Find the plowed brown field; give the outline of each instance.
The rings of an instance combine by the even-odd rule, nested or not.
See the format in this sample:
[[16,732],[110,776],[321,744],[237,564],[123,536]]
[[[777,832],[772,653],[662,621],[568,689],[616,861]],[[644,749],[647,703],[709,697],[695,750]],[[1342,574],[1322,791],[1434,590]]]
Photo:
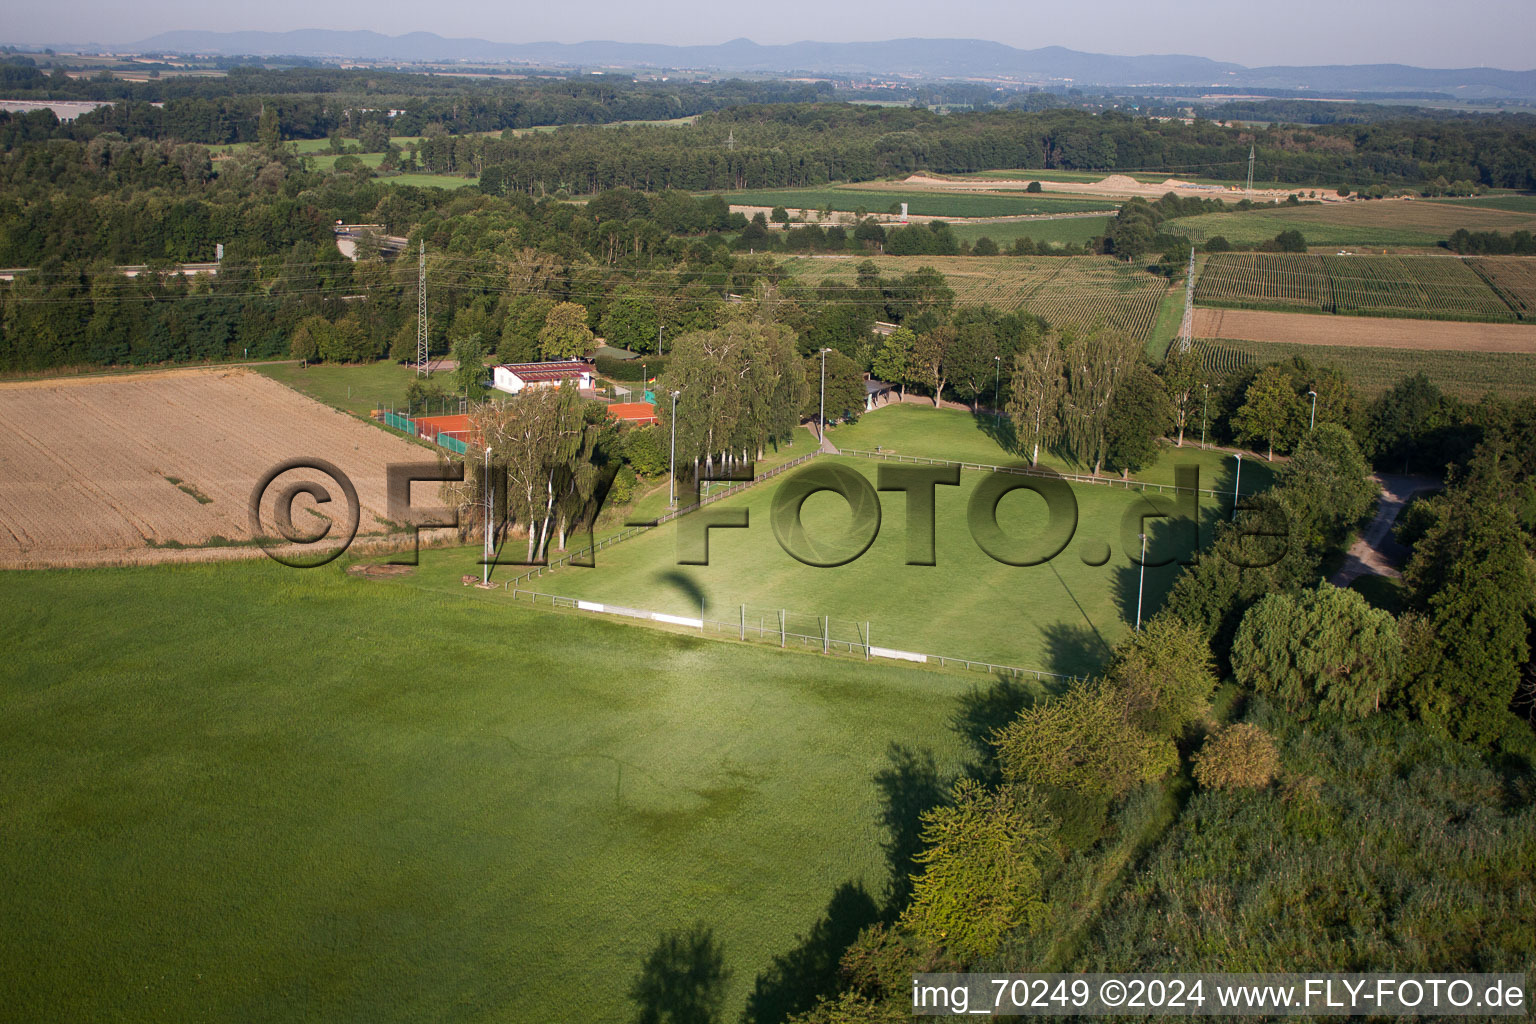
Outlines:
[[[0,384],[0,567],[138,563],[260,556],[255,546],[206,546],[218,536],[234,542],[249,541],[248,504],[254,485],[273,466],[292,457],[317,457],[332,462],[353,480],[360,504],[359,540],[386,533],[386,463],[431,461],[425,450],[307,398],[258,373],[229,369],[172,371],[122,377]],[[295,503],[294,525],[305,533],[322,524],[308,515],[316,507],[303,498]],[[345,507],[334,485],[327,484],[335,500],[324,512]],[[318,473],[304,477],[326,482]]]
[[1200,308],[1195,311],[1194,334],[1197,338],[1289,343],[1307,345],[1536,354],[1536,325],[1456,322]]

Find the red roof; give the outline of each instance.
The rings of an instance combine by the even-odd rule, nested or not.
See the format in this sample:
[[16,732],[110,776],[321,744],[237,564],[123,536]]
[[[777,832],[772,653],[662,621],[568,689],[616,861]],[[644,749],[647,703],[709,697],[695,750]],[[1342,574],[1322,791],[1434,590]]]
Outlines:
[[583,375],[592,373],[594,368],[592,364],[570,361],[547,361],[541,362],[514,364],[504,364],[499,367],[512,373],[526,383],[531,383],[578,378]]
[[636,402],[634,403],[615,403],[607,406],[608,414],[617,419],[633,422],[648,424],[657,422],[656,409],[650,402]]

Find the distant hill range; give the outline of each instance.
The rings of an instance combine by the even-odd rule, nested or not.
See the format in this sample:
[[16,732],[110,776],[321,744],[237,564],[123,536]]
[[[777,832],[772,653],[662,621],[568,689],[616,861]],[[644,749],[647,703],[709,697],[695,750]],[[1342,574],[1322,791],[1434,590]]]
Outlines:
[[160,34],[131,45],[134,50],[186,54],[280,56],[414,62],[438,61],[517,62],[552,67],[681,69],[722,73],[903,75],[934,79],[1009,79],[1023,82],[1113,86],[1240,87],[1348,92],[1433,90],[1465,98],[1536,97],[1536,70],[1514,71],[1487,68],[1429,69],[1397,64],[1251,67],[1185,55],[1116,56],[1081,52],[1054,46],[1025,50],[994,42],[966,39],[904,39],[857,43],[806,42],[764,46],[743,38],[717,45],[686,46],[598,41],[569,44],[548,42],[500,43],[472,38],[451,39],[423,32],[392,37],[369,31],[301,30],[281,33],[177,31]]

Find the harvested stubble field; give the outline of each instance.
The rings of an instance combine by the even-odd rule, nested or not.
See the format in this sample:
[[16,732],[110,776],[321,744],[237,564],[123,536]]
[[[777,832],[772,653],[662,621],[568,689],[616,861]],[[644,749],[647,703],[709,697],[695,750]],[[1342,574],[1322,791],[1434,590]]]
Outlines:
[[[1252,309],[1303,310],[1345,314],[1447,320],[1506,322],[1520,319],[1520,311],[1469,261],[1450,256],[1387,256],[1241,253],[1211,255],[1197,275],[1196,301],[1203,304]],[[1519,291],[1520,270],[1505,270]]]
[[1536,354],[1536,325],[1465,323],[1406,319],[1330,317],[1325,315],[1200,308],[1195,310],[1194,331],[1195,337],[1262,342],[1280,342],[1308,346],[1339,346],[1412,350]]
[[[248,523],[248,502],[254,485],[271,468],[286,459],[309,456],[329,460],[352,478],[361,504],[358,537],[386,533],[385,465],[432,458],[421,448],[311,400],[255,372],[227,369],[170,371],[119,377],[0,383],[0,427],[8,440],[0,449],[0,566],[18,568],[201,560],[255,555]],[[306,518],[345,507],[332,484],[333,505],[316,507],[305,498],[294,503],[294,526],[307,533],[323,524]]]
[[[987,305],[1004,312],[1022,308],[1063,329],[1088,330],[1100,325],[1123,330],[1144,341],[1157,318],[1158,307],[1167,287],[1167,281],[1111,257],[984,257],[884,256],[871,258],[884,277],[899,276],[927,266],[942,272],[960,304]],[[786,261],[785,268],[792,274],[814,285],[826,280],[851,287],[856,279],[856,267],[870,257],[806,257]]]

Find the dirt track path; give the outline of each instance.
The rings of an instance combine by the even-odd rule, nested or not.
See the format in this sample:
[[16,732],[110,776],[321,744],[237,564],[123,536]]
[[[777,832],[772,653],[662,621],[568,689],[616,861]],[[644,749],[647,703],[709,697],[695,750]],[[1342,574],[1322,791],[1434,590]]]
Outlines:
[[1350,548],[1344,564],[1329,581],[1336,586],[1346,587],[1355,579],[1368,574],[1400,579],[1400,567],[1406,560],[1409,552],[1390,533],[1400,511],[1416,493],[1440,488],[1441,482],[1433,477],[1403,474],[1376,474],[1373,478],[1381,488],[1376,515]]

